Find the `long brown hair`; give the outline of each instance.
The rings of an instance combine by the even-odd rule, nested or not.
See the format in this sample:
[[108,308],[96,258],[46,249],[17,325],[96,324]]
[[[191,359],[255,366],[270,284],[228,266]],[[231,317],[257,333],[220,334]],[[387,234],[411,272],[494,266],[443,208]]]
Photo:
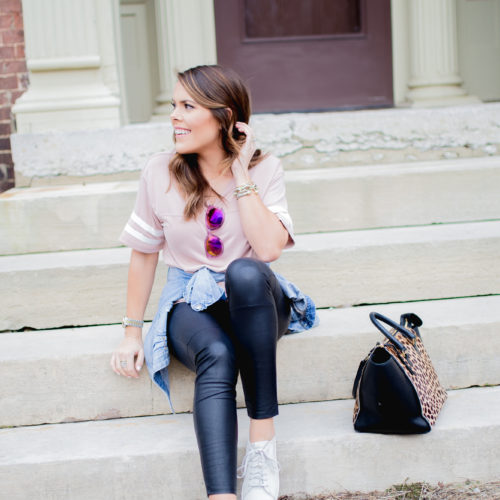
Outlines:
[[[192,68],[177,74],[179,82],[198,104],[209,109],[220,125],[221,144],[226,155],[224,162],[224,167],[226,171],[237,158],[246,136],[240,133],[235,126],[236,121],[248,123],[251,113],[249,92],[242,80],[235,72],[217,65],[204,65]],[[197,154],[183,154],[175,153],[169,164],[170,173],[180,187],[186,199],[184,218],[189,219],[195,217],[203,207],[204,195],[212,189],[202,174],[198,164]],[[250,168],[256,165],[263,157],[261,150],[256,150],[250,163]]]

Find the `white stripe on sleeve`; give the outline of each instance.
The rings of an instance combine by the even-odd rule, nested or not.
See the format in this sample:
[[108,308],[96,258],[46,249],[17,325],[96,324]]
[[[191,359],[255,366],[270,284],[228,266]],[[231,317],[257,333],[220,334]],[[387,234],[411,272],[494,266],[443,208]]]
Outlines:
[[290,215],[287,211],[283,210],[283,206],[277,205],[273,205],[267,207],[270,211],[274,213],[280,220],[293,238],[294,236],[293,222]]
[[163,243],[163,240],[153,239],[147,237],[143,235],[139,232],[134,229],[128,224],[125,227],[125,231],[135,238],[147,244],[156,246]]
[[144,221],[134,212],[133,212],[131,216],[131,220],[135,222],[136,224],[149,233],[154,236],[163,236],[163,231],[155,229]]

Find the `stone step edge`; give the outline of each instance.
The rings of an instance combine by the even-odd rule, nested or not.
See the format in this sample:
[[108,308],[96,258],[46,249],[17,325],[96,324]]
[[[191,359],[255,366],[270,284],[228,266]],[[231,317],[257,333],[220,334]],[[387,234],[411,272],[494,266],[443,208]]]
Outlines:
[[[317,312],[320,319],[319,325],[300,334],[287,334],[282,339],[291,339],[306,335],[317,337],[336,335],[350,335],[358,333],[378,332],[369,319],[369,311],[373,310],[390,317],[398,323],[400,311],[413,312],[422,315],[423,322],[422,331],[428,330],[456,323],[477,324],[500,321],[500,301],[500,293],[483,296],[437,299],[378,304],[368,304],[345,307],[318,308]],[[121,323],[20,331],[6,331],[0,333],[0,345],[4,346],[0,351],[0,362],[16,360],[34,360],[41,353],[58,358],[60,354],[49,347],[52,341],[69,348],[74,348],[73,352],[65,352],[64,356],[101,354],[109,344],[106,335],[110,335],[114,338],[123,332]],[[145,321],[143,332],[144,338],[152,321]],[[85,337],[89,334],[93,336],[93,344],[84,343]],[[470,308],[478,312],[477,317],[470,317]],[[344,330],[329,334],[330,330],[339,327]],[[33,342],[32,349],[16,349],[22,346],[29,346]],[[16,356],[9,357],[9,347]],[[82,347],[89,350],[82,351]]]
[[[426,242],[468,241],[480,238],[495,238],[500,237],[500,219],[483,221],[448,223],[401,227],[338,231],[297,235],[295,247],[284,251],[288,253],[306,252],[329,249],[341,249],[360,246],[375,247],[402,244]],[[126,247],[117,247],[106,249],[76,250],[0,256],[0,272],[27,271],[42,269],[53,269],[64,267],[80,268],[90,265],[100,266],[128,264],[130,249]],[[56,254],[58,259],[53,259]]]
[[[336,233],[327,233],[297,236],[297,247],[285,251],[280,259],[272,264],[273,269],[286,277],[314,299],[319,307],[344,306],[367,303],[384,303],[414,300],[442,299],[447,297],[484,295],[500,293],[500,281],[494,278],[500,275],[500,262],[497,257],[500,240],[500,221]],[[110,323],[125,310],[125,290],[130,248],[109,249],[4,257],[0,257],[0,295],[5,295],[4,305],[5,313],[0,318],[0,330],[19,330],[25,327],[41,328]],[[160,265],[145,318],[152,318],[164,281],[165,265]],[[57,304],[67,305],[58,308],[54,310]]]
[[[285,336],[278,344],[278,393],[280,403],[350,398],[353,380],[359,363],[376,343],[385,339],[369,321],[369,312],[377,311],[397,321],[401,313],[414,312],[423,318],[422,336],[443,386],[448,389],[500,383],[500,339],[496,334],[500,323],[500,296],[360,307],[319,311],[321,325],[307,332]],[[4,382],[0,395],[4,403],[0,409],[0,425],[18,426],[71,421],[79,421],[169,413],[170,409],[165,396],[150,380],[145,366],[138,381],[119,377],[112,372],[108,361],[123,337],[121,325],[6,334],[0,335],[0,376]],[[175,360],[169,369],[174,407],[178,413],[192,410],[192,390],[194,375]],[[79,379],[80,395],[74,403],[72,379],[75,375]],[[244,405],[240,383],[237,390],[239,407]],[[316,359],[316,370],[311,372],[309,359]],[[476,341],[468,346],[468,340],[474,333]],[[101,385],[96,389],[94,379],[101,379]]]
[[[457,482],[466,478],[485,481],[496,479],[500,462],[500,425],[497,416],[500,412],[500,387],[452,391],[432,431],[425,435],[404,436],[355,433],[352,426],[353,401],[316,402],[281,406],[276,422],[281,485],[279,494],[318,493],[343,490],[364,491],[383,490],[392,485],[405,482]],[[62,499],[68,491],[75,491],[74,500],[86,498],[100,499],[125,497],[125,491],[134,491],[138,498],[146,494],[154,498],[164,498],[202,499],[205,495],[191,415],[171,415],[99,422],[90,422],[0,430],[0,487],[7,498]],[[239,410],[239,464],[245,447],[248,425],[243,410]]]
[[[500,162],[489,161],[485,167],[472,163],[465,166],[437,162],[418,168],[414,165],[384,168],[377,166],[358,167],[352,172],[348,166],[330,169],[317,169],[292,172],[287,183],[289,207],[297,235],[336,230],[412,226],[434,223],[464,222],[494,219],[500,212],[500,202],[494,187],[500,184]],[[0,196],[0,217],[5,222],[0,228],[0,254],[9,255],[89,248],[112,248],[118,245],[118,238],[133,208],[137,187],[136,183],[104,183],[97,185],[76,185],[65,187],[19,189]],[[455,205],[457,197],[463,200],[460,206]],[[315,204],[307,204],[307,199],[315,199]]]
[[[492,169],[500,169],[500,156],[478,157],[408,162],[400,163],[355,165],[338,167],[308,168],[285,171],[285,182],[309,182],[317,180],[331,180],[349,177],[361,177],[394,175],[398,176],[423,170],[418,173],[437,172],[460,172],[465,170]],[[90,183],[77,183],[71,184],[13,188],[7,192],[0,193],[0,201],[13,199],[20,200],[54,197],[70,197],[106,194],[109,190],[115,193],[137,191],[139,181],[138,180],[118,180]],[[137,170],[135,174],[139,177],[141,171]]]

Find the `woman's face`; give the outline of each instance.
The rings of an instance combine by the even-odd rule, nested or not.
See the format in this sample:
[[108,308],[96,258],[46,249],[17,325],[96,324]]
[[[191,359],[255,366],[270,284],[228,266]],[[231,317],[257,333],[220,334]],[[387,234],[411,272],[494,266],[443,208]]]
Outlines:
[[195,101],[188,93],[181,83],[177,82],[174,90],[173,99],[173,110],[171,114],[171,121],[174,128],[175,146],[177,153],[182,154],[190,154],[195,153],[202,155],[216,149],[222,149],[220,137],[220,125],[209,109],[202,106]]

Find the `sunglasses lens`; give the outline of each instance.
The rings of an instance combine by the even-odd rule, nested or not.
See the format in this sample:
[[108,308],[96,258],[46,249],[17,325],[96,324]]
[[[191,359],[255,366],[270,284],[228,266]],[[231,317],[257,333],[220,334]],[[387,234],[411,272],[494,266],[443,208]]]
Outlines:
[[218,236],[212,235],[208,235],[205,241],[205,248],[207,256],[212,257],[216,257],[220,255],[223,251],[223,246],[222,242]]
[[221,227],[224,221],[224,214],[223,210],[215,207],[209,207],[206,213],[206,221],[207,227],[211,230],[215,230]]

